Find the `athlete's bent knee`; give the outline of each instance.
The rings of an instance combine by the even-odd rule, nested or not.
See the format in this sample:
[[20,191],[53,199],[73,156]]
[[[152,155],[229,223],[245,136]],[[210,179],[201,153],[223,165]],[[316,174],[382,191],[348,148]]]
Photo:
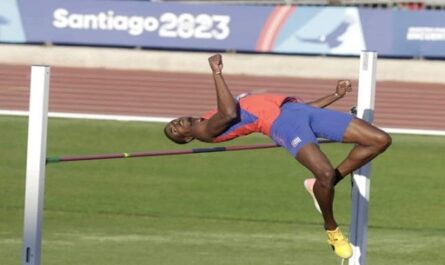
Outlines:
[[388,133],[384,132],[382,132],[378,134],[376,138],[376,147],[379,153],[383,152],[390,146],[392,142],[392,138],[391,137]]
[[324,188],[332,188],[334,185],[335,180],[334,177],[335,176],[334,171],[333,169],[325,169],[317,172],[315,173],[318,185]]

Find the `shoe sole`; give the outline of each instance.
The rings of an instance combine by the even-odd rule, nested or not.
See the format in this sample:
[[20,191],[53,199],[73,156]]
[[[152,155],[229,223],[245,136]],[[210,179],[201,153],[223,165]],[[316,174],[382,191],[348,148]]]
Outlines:
[[304,182],[304,186],[307,192],[309,193],[313,200],[314,204],[314,205],[316,209],[320,214],[322,213],[318,203],[314,194],[311,188],[308,183],[308,180],[305,180]]

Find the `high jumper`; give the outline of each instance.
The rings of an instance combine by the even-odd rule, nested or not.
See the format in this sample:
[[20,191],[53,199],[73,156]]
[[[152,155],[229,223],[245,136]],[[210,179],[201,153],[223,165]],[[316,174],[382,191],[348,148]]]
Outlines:
[[[232,94],[225,81],[222,72],[223,68],[222,55],[216,54],[208,58],[214,81],[216,92],[217,109],[209,112],[201,117],[181,117],[173,120],[165,126],[164,133],[169,139],[178,144],[186,144],[195,139],[203,142],[214,143],[232,140],[237,137],[259,132],[270,137],[277,144],[287,149],[292,156],[304,166],[311,171],[315,178],[304,180],[305,187],[314,199],[322,214],[329,243],[337,255],[345,259],[352,257],[352,248],[347,238],[342,234],[334,217],[333,208],[334,188],[344,177],[367,163],[386,150],[392,144],[390,135],[367,122],[349,114],[335,111],[324,108],[343,97],[353,89],[350,80],[342,80],[338,81],[335,92],[314,101],[305,103],[300,99],[295,97],[275,94],[262,94],[246,95],[240,98],[235,98]],[[319,148],[318,136],[336,142],[355,144],[345,159],[334,168],[326,156]]]

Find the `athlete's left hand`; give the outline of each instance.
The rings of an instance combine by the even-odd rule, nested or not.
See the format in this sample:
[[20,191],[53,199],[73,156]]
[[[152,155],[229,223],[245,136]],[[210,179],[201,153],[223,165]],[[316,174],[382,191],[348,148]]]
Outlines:
[[222,56],[220,54],[216,54],[212,56],[208,58],[208,59],[210,66],[210,67],[214,73],[221,73],[221,72],[223,68]]
[[350,80],[339,80],[337,84],[336,91],[337,94],[342,97],[347,93],[352,91],[352,84]]

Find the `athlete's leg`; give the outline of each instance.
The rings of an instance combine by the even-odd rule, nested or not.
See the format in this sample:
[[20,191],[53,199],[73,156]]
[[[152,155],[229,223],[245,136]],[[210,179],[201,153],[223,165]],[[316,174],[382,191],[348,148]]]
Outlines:
[[362,166],[386,150],[391,145],[391,139],[390,135],[376,127],[360,119],[353,119],[347,128],[343,137],[343,143],[356,143],[355,147],[350,152],[344,161],[343,161],[338,165],[335,184],[345,176]]
[[[315,133],[311,107],[300,104],[286,104],[282,109],[279,117],[274,124],[271,130],[271,136],[276,142],[284,147],[304,166],[310,170],[317,180],[311,188],[311,192],[320,206],[324,221],[324,226],[327,231],[328,241],[337,255],[343,258],[348,258],[352,256],[352,249],[347,238],[341,232],[334,218],[333,210],[334,188],[334,170],[330,162],[327,158],[321,151],[318,145],[317,138]],[[343,117],[341,121],[333,122],[327,117],[319,122],[330,128],[340,128],[339,132],[332,138],[340,142],[343,138],[344,132],[351,120],[351,116]],[[332,136],[328,132],[325,136]]]
[[318,145],[314,143],[307,143],[297,153],[296,158],[299,162],[310,170],[317,179],[313,187],[313,191],[315,195],[323,215],[324,221],[329,243],[337,255],[345,259],[352,257],[352,248],[347,238],[343,235],[336,222],[333,215],[334,183],[334,170],[331,164],[324,154],[320,150]]
[[318,145],[311,143],[307,143],[297,152],[296,158],[299,162],[313,173],[317,181],[314,183],[313,191],[321,210],[326,228],[328,230],[333,230],[338,227],[334,218],[333,213],[334,185],[334,170],[331,164],[325,155],[321,151]]

